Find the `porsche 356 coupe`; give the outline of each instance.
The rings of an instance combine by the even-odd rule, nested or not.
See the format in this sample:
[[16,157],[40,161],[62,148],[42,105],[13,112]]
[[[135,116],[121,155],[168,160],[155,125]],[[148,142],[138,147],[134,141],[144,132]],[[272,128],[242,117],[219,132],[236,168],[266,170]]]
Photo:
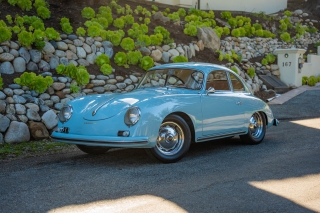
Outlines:
[[174,162],[182,158],[187,152],[192,142],[201,142],[228,137],[239,136],[243,142],[250,144],[258,144],[264,139],[267,127],[278,124],[278,120],[274,118],[273,114],[268,105],[254,95],[241,77],[231,70],[222,66],[205,63],[187,62],[189,63],[180,63],[166,64],[154,67],[147,71],[133,91],[126,93],[98,94],[80,97],[69,102],[58,115],[59,121],[57,130],[52,133],[52,137],[55,141],[76,144],[80,150],[90,154],[103,154],[111,148],[127,147],[134,148],[145,148],[148,154],[163,162],[168,163]]

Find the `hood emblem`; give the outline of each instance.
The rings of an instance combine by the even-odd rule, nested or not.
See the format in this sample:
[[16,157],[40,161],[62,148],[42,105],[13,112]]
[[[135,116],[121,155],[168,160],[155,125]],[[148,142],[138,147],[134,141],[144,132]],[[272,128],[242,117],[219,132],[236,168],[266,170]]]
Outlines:
[[110,98],[112,99],[109,99],[104,102],[100,105],[92,112],[92,116],[94,116],[100,108],[108,102],[114,99],[115,98]]

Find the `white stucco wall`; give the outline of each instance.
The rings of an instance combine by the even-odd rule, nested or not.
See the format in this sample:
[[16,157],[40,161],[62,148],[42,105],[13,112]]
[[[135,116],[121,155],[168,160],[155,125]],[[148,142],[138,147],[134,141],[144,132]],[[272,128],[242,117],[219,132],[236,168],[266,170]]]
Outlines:
[[[294,85],[298,87],[302,85],[302,77],[304,76],[309,77],[313,75],[317,77],[320,76],[320,48],[318,48],[318,55],[310,54],[307,57],[307,63],[304,63],[302,68],[299,70],[299,58],[303,58],[303,54],[307,51],[303,49],[278,49],[273,52],[277,55],[280,76],[281,80],[288,85]],[[288,54],[288,57],[285,57],[285,54]]]
[[[210,10],[233,11],[257,12],[257,13],[262,11],[267,14],[274,13],[287,8],[287,0],[200,0],[200,10]],[[198,7],[198,0],[155,0],[155,2],[172,5],[178,5],[190,8],[193,7]],[[148,1],[154,1],[150,0]]]

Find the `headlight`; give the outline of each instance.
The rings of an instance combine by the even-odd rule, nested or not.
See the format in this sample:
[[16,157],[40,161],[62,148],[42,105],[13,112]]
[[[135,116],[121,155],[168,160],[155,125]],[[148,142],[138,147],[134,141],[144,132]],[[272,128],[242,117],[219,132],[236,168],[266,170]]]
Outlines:
[[132,107],[128,109],[125,115],[125,116],[124,120],[126,124],[130,126],[134,125],[139,121],[141,113],[140,109],[137,107]]
[[71,118],[73,111],[72,107],[69,105],[65,105],[61,110],[58,116],[60,121],[63,123],[67,121]]

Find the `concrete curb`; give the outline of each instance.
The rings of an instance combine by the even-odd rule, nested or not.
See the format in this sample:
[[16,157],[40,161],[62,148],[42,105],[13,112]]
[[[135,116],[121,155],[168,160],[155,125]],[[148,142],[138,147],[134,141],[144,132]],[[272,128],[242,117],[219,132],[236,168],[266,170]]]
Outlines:
[[312,87],[307,85],[304,85],[295,89],[288,91],[290,92],[285,93],[269,102],[267,103],[270,105],[281,105],[293,98],[301,94],[306,91],[311,90],[320,90],[320,83],[317,83],[316,85]]

